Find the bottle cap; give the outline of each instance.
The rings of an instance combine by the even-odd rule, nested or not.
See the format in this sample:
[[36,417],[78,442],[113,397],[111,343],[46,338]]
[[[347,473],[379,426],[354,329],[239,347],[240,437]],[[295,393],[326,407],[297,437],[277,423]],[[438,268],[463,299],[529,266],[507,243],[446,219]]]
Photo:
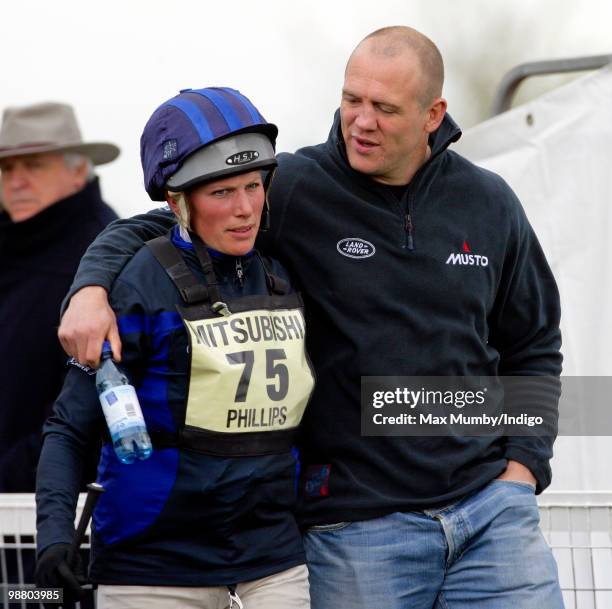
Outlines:
[[102,356],[112,356],[112,349],[109,341],[105,340],[104,342],[103,340],[102,351]]

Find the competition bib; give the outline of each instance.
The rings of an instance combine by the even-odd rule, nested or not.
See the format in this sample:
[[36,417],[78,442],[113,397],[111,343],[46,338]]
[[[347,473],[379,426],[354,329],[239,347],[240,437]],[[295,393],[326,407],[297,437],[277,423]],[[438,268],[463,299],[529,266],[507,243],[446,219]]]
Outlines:
[[191,354],[191,372],[185,424],[191,427],[224,433],[274,431],[295,428],[299,424],[313,387],[313,376],[306,358],[304,345],[305,329],[302,309],[297,308],[274,310],[257,309],[209,319],[184,320],[190,336]]
[[288,293],[288,283],[270,273],[261,259],[253,260],[253,264],[260,263],[265,274],[267,293],[222,301],[210,257],[199,238],[191,236],[207,282],[197,280],[167,236],[146,243],[175,285],[185,304],[177,307],[189,337],[190,369],[184,426],[178,432],[178,439],[163,440],[166,444],[222,456],[260,455],[289,451],[314,386],[314,377],[305,349],[305,329],[302,300],[298,293]]

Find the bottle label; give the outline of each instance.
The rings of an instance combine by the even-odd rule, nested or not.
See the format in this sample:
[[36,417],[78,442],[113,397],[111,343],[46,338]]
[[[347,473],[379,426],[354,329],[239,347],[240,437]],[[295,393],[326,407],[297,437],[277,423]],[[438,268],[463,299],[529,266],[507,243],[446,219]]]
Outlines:
[[126,427],[130,427],[137,423],[141,422],[144,424],[142,413],[134,387],[130,385],[123,385],[114,387],[103,392],[99,397],[107,424],[111,433],[115,433]]

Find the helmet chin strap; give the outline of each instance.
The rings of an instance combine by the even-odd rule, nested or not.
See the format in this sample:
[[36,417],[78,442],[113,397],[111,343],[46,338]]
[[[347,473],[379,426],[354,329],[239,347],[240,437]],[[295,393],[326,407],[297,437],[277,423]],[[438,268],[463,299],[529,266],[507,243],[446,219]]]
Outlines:
[[259,230],[259,232],[267,232],[270,228],[270,212],[268,200],[266,195],[265,203],[264,208],[262,211],[262,215]]
[[267,232],[270,228],[270,208],[268,198],[269,188],[275,172],[276,168],[269,171],[265,179],[264,183],[265,201],[261,219],[259,231],[262,232]]

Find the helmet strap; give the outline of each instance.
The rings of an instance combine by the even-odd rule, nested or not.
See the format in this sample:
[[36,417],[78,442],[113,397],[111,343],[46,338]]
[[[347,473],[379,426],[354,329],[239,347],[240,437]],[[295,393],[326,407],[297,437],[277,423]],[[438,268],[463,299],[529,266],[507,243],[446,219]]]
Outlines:
[[259,232],[267,232],[270,228],[270,211],[267,194],[266,195],[264,208],[262,211],[262,215],[259,230]]
[[270,207],[268,199],[269,188],[276,169],[276,167],[267,173],[264,183],[265,201],[264,209],[262,210],[262,214],[259,231],[262,232],[267,232],[270,228]]

